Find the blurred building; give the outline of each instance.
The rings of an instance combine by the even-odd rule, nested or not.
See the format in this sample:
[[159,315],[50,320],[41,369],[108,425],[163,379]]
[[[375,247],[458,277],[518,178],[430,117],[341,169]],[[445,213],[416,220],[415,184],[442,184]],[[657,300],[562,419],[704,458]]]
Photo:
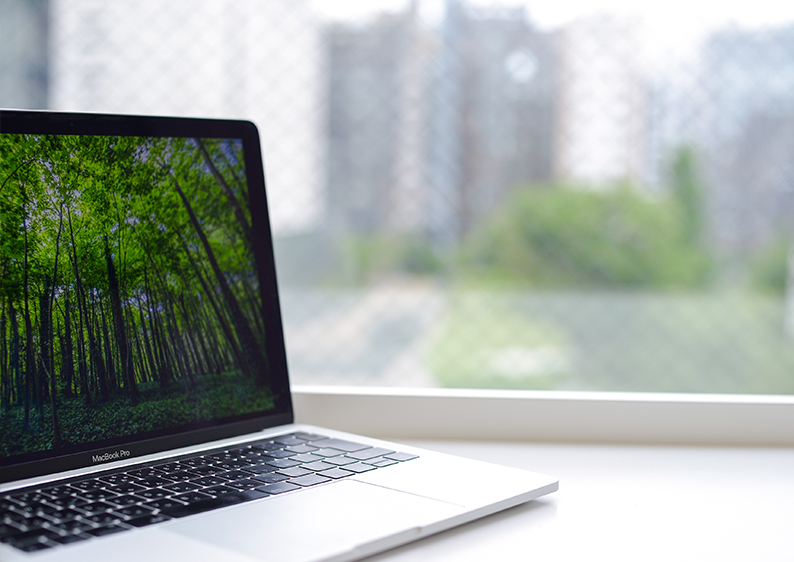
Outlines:
[[794,224],[791,220],[794,209],[794,72],[794,26],[746,31],[731,28],[714,34],[704,43],[702,54],[703,66],[702,84],[706,87],[708,104],[703,108],[708,119],[710,135],[703,142],[707,148],[710,185],[709,207],[711,228],[717,247],[730,254],[752,252],[773,241],[783,233],[794,236]]
[[327,30],[328,62],[328,150],[328,186],[329,220],[334,231],[345,230],[367,233],[380,231],[413,232],[421,230],[425,219],[425,143],[424,128],[427,120],[426,101],[428,93],[427,74],[433,51],[433,36],[418,24],[415,11],[410,10],[402,14],[382,15],[376,21],[365,24],[335,24]]
[[358,26],[340,25],[330,29],[328,191],[330,213],[337,228],[348,228],[361,232],[396,231],[422,233],[442,244],[453,244],[503,201],[507,193],[518,185],[552,179],[553,164],[555,62],[553,36],[534,30],[523,9],[474,8],[457,0],[448,0],[443,24],[434,31],[418,22],[415,7],[402,14],[385,16],[372,23]]
[[450,213],[440,209],[437,217],[447,217],[447,225],[440,222],[433,226],[440,237],[459,237],[467,233],[504,201],[509,192],[519,186],[535,182],[547,182],[553,178],[554,143],[557,105],[556,95],[557,71],[554,35],[535,30],[523,8],[476,8],[457,0],[449,0],[443,25],[441,47],[436,63],[432,99],[434,106],[430,128],[431,146],[438,147],[431,155],[429,165],[437,195],[456,212]]
[[220,0],[211,2],[142,0],[50,0],[52,9],[51,109],[244,118],[253,120],[260,128],[274,229],[278,236],[315,229],[325,208],[321,182],[323,159],[322,148],[320,23],[316,19],[310,0]]
[[647,121],[647,85],[641,64],[641,46],[637,22],[604,15],[582,17],[561,30],[559,40],[558,97],[557,112],[555,175],[561,179],[596,184],[625,180],[641,181],[646,175],[648,126]]
[[15,108],[43,109],[47,107],[48,88],[49,44],[49,23],[48,0],[0,0],[0,107]]

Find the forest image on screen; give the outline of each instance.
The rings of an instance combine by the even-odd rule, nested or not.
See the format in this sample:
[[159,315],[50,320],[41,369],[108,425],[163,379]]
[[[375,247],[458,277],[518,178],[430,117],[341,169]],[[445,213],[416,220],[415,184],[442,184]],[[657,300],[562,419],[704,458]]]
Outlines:
[[155,436],[169,429],[200,427],[219,419],[266,410],[273,407],[258,278],[252,250],[251,220],[242,141],[225,139],[165,138],[0,134],[0,460],[50,449],[75,450],[81,446],[133,435]]

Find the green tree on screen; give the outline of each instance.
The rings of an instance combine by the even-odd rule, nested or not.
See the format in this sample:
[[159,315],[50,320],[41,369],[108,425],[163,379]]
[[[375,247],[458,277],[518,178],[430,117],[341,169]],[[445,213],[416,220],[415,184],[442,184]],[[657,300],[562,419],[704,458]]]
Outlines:
[[0,135],[0,416],[18,415],[25,430],[46,424],[54,447],[66,440],[60,415],[68,400],[79,400],[88,405],[100,405],[122,395],[133,405],[141,403],[141,385],[195,390],[200,380],[230,373],[249,379],[262,389],[269,384],[258,284],[251,250],[252,234],[241,142],[221,139],[161,139],[104,136],[88,137],[20,135]]

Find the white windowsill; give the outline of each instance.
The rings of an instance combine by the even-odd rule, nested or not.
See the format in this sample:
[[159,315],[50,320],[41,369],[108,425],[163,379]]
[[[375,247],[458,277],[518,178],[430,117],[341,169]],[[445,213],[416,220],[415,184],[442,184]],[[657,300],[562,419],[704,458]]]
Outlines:
[[383,438],[461,440],[612,443],[751,446],[794,446],[794,396],[711,395],[635,393],[473,390],[461,389],[416,389],[295,385],[293,395],[297,421]]

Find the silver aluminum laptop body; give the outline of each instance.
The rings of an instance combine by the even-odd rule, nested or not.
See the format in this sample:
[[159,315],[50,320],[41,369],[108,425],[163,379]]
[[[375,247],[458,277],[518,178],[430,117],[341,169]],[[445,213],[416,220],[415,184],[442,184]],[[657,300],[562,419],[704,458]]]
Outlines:
[[2,111],[0,125],[0,379],[0,561],[81,561],[112,556],[113,560],[355,560],[556,491],[555,478],[321,428],[294,424],[258,135],[253,124],[241,121]]

